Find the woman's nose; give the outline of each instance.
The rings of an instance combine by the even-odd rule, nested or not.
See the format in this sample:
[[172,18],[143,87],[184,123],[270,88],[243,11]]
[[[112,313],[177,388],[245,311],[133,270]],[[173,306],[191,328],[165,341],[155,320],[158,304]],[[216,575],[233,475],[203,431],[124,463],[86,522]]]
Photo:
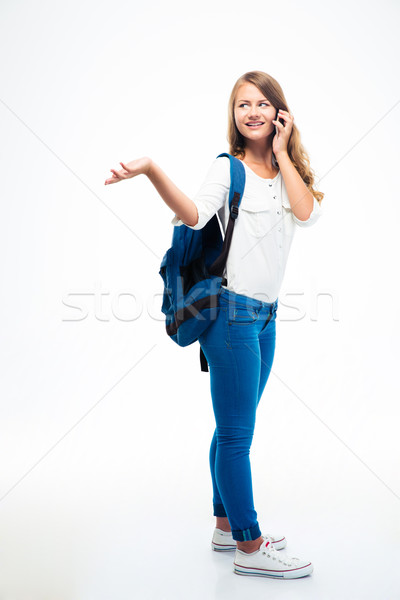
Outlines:
[[259,116],[259,114],[258,107],[251,107],[249,110],[248,116]]

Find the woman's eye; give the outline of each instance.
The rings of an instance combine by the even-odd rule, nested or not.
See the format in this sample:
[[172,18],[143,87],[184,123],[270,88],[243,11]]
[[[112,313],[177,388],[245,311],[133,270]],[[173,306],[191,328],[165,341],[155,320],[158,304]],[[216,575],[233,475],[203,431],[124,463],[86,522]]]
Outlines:
[[[238,106],[240,107],[249,105],[246,103],[242,103],[242,104]],[[269,104],[264,102],[261,102],[260,105],[263,104],[266,106],[269,106]]]

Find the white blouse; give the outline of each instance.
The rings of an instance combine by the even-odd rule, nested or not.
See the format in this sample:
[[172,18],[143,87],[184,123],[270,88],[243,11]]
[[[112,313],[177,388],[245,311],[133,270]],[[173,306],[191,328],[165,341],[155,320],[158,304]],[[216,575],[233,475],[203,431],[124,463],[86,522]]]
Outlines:
[[[244,163],[246,177],[245,189],[239,208],[239,213],[233,229],[232,239],[224,274],[227,279],[226,289],[270,303],[278,298],[296,225],[303,227],[312,225],[324,211],[315,198],[312,212],[307,220],[303,221],[297,218],[292,212],[285,184],[280,172],[272,179],[263,179]],[[175,226],[185,225],[195,230],[200,229],[217,213],[225,236],[229,215],[230,162],[228,157],[219,157],[214,160],[198,192],[193,199],[198,211],[199,219],[197,224],[193,226],[187,225],[175,215],[171,222]]]

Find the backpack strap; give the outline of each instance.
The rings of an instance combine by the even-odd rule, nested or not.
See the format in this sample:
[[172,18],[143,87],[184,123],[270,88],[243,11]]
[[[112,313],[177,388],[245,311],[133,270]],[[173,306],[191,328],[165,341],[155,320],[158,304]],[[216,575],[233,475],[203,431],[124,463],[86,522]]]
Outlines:
[[[245,185],[245,170],[242,161],[227,153],[222,153],[216,157],[226,156],[230,158],[230,176],[231,180],[230,184],[229,203],[230,213],[221,253],[209,268],[209,274],[223,277],[222,281],[222,285],[227,285],[227,280],[223,275],[231,243],[234,225],[239,213],[239,206],[243,196]],[[207,360],[200,345],[200,355],[201,371],[209,371]]]
[[[242,161],[227,153],[222,153],[216,157],[226,156],[230,158],[230,173],[231,181],[230,185],[229,202],[230,213],[221,253],[209,268],[209,274],[222,277],[226,264],[232,237],[233,229],[237,217],[239,213],[239,206],[244,192],[245,184],[245,170]],[[225,277],[222,282],[226,286],[227,281]]]
[[201,346],[200,347],[200,357],[201,371],[208,372],[208,363]]

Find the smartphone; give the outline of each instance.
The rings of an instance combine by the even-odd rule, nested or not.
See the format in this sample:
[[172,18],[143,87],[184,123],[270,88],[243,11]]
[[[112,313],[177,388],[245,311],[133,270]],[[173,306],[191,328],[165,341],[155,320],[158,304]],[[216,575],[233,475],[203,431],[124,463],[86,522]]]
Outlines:
[[[278,120],[279,109],[277,109],[276,113],[275,120]],[[283,118],[279,118],[279,122],[284,125],[285,122],[284,122]]]

